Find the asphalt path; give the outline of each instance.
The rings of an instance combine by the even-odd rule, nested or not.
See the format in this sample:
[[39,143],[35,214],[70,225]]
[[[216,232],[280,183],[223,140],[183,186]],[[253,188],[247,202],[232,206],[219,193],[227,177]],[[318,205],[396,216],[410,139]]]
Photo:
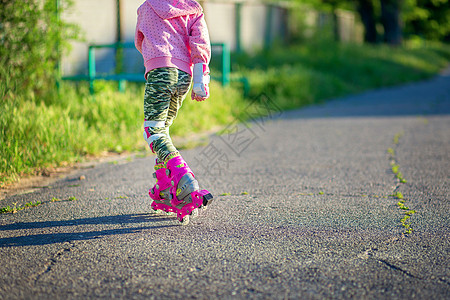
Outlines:
[[[34,192],[10,196],[0,202],[2,207],[41,201],[41,205],[12,213],[0,214],[0,299],[80,299],[103,298],[150,299],[232,299],[236,298],[265,299],[345,299],[349,298],[420,299],[450,299],[449,191],[450,187],[450,76],[448,72],[428,81],[369,92],[290,112],[281,112],[264,94],[256,99],[258,110],[265,110],[269,117],[238,125],[240,120],[230,123],[221,135],[212,136],[205,146],[181,152],[202,185],[214,194],[215,202],[187,226],[180,226],[175,217],[151,212],[148,190],[154,183],[152,176],[154,157],[133,158],[87,168]],[[397,166],[406,182],[402,184],[393,171],[393,164]]]

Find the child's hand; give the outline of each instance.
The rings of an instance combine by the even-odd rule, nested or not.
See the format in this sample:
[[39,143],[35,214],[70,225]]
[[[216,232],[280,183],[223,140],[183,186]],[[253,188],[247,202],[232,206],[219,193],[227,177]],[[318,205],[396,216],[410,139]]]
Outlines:
[[[195,90],[193,88],[192,91],[191,96],[192,100],[195,100],[199,102],[204,101],[209,97],[209,88],[206,84],[205,87],[205,93],[201,95],[200,95],[193,91]],[[206,96],[201,96],[204,95]]]
[[208,72],[207,71],[207,65],[202,63],[198,63],[194,65],[193,76],[193,86],[191,98],[194,100],[198,101],[202,101],[206,100],[209,96],[209,87],[208,85],[210,81],[210,77]]

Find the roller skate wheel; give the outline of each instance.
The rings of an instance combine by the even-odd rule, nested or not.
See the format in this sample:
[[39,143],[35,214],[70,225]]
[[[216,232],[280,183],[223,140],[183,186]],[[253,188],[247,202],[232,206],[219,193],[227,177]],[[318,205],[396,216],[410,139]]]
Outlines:
[[192,218],[195,218],[199,216],[199,212],[198,208],[197,208],[193,210],[191,214]]
[[189,215],[185,215],[187,216],[184,216],[182,220],[180,222],[182,226],[185,226],[189,224],[190,220]]

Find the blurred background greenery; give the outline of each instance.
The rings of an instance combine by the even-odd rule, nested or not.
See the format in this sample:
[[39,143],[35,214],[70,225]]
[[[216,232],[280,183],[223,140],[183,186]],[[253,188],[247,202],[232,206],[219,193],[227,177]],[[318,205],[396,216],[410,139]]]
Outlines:
[[[197,103],[187,98],[171,131],[172,135],[183,137],[221,127],[243,115],[243,111],[254,98],[263,92],[284,109],[291,109],[366,90],[428,78],[448,66],[450,54],[450,8],[447,0],[293,0],[282,2],[286,10],[286,35],[250,53],[235,50],[231,58],[231,78],[247,78],[251,90],[244,96],[241,82],[237,81],[226,87],[215,81],[211,82],[211,97],[206,103]],[[60,61],[63,54],[69,50],[71,41],[80,39],[83,33],[78,25],[62,20],[59,14],[72,6],[74,1],[38,0],[0,1],[0,186],[5,186],[28,174],[38,174],[51,167],[70,164],[107,152],[144,151],[145,143],[141,137],[143,89],[142,83],[129,83],[124,93],[117,92],[117,83],[98,80],[94,84],[95,94],[90,94],[88,82],[61,81]],[[341,10],[355,12],[363,29],[362,41],[342,42],[337,16]],[[309,10],[324,11],[330,16],[321,26],[313,28],[306,21]],[[218,71],[217,60],[212,60],[213,73]],[[265,2],[275,4],[279,1]]]

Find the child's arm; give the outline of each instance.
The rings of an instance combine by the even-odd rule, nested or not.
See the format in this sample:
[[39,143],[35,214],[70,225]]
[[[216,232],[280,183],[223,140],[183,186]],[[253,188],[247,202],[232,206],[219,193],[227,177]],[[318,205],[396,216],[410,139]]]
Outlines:
[[[211,47],[210,43],[209,34],[206,23],[204,19],[204,15],[202,14],[197,18],[196,18],[191,26],[191,30],[189,38],[189,43],[191,50],[191,57],[193,64],[202,63],[209,65],[210,60],[211,56]],[[209,66],[208,71],[209,73]]]
[[208,30],[203,13],[197,18],[195,19],[192,25],[189,40],[191,51],[191,59],[194,65],[193,74],[193,83],[192,98],[198,101],[205,101],[209,96],[209,64],[211,56],[211,48]]
[[142,45],[144,37],[143,33],[140,30],[141,19],[140,14],[138,9],[138,15],[136,27],[135,36],[135,46],[137,50],[141,53],[142,53]]

